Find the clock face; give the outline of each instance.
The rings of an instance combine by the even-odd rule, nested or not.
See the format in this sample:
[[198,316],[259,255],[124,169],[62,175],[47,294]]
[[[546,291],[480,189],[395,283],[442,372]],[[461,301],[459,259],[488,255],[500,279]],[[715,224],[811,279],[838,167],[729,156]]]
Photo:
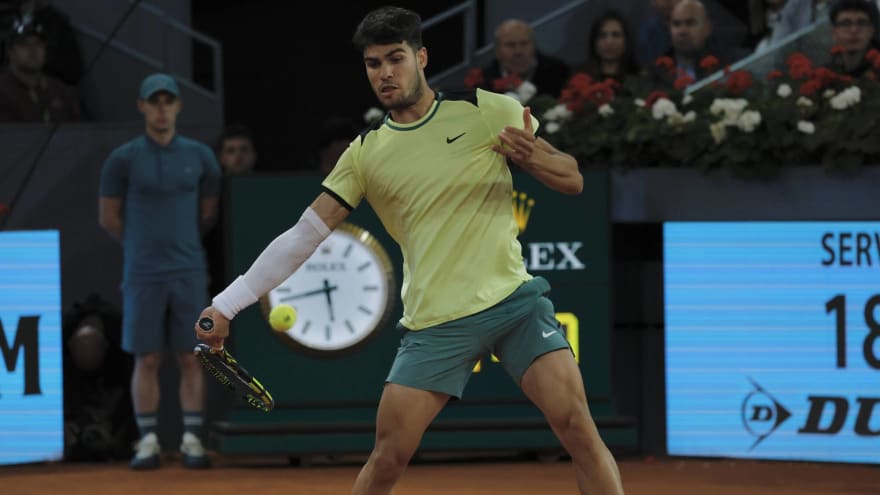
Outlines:
[[318,247],[311,257],[292,275],[260,300],[267,319],[272,308],[280,304],[290,304],[298,313],[294,325],[285,332],[275,332],[288,343],[301,350],[328,353],[350,350],[363,343],[381,327],[390,312],[396,287],[389,257],[377,240],[369,232],[345,222],[333,231]]

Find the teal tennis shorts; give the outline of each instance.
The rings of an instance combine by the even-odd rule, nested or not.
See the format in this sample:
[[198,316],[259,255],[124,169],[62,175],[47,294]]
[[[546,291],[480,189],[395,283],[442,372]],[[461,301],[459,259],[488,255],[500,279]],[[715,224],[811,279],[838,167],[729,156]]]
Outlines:
[[207,276],[200,274],[183,278],[159,282],[127,283],[123,284],[123,317],[122,348],[129,353],[140,355],[162,351],[166,347],[181,353],[191,353],[197,342],[193,327],[201,312],[207,304]]
[[555,316],[553,304],[546,296],[551,287],[543,277],[536,277],[524,283],[506,298],[494,306],[473,315],[417,331],[406,331],[386,381],[423,390],[445,393],[459,399],[477,361],[491,353],[499,358],[502,366],[518,385],[526,371],[537,358],[549,352],[570,347]]

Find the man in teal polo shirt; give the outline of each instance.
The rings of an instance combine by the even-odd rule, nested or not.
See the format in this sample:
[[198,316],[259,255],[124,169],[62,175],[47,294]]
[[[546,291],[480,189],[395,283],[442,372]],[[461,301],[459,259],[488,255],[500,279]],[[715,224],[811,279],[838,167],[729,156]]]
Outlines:
[[122,243],[124,258],[122,290],[123,296],[123,348],[136,356],[134,375],[131,383],[134,408],[141,436],[131,463],[133,469],[158,469],[160,449],[156,433],[158,404],[160,396],[158,374],[161,352],[166,346],[176,352],[180,373],[179,395],[183,411],[184,432],[180,448],[185,467],[203,468],[211,466],[200,441],[204,388],[202,371],[191,351],[196,343],[190,327],[207,299],[208,272],[201,237],[215,222],[221,181],[221,170],[209,146],[176,134],[175,121],[181,109],[178,84],[167,74],[152,74],[142,81],[137,105],[145,120],[145,133],[115,149],[106,160],[101,175],[99,206],[101,226]]

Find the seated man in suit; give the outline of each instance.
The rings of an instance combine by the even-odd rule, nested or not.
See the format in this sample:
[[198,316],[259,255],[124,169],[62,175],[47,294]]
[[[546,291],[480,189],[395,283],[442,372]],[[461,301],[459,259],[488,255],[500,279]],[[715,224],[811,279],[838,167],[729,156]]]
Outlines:
[[495,32],[495,59],[483,69],[483,89],[498,92],[516,91],[516,88],[499,88],[494,85],[494,81],[514,75],[521,80],[530,82],[535,88],[533,94],[520,99],[523,104],[536,94],[546,94],[557,98],[571,75],[570,67],[562,60],[542,53],[536,49],[533,30],[526,22],[516,19],[509,19],[500,24]]
[[[712,25],[704,4],[698,0],[681,0],[673,8],[669,22],[669,28],[672,47],[665,55],[672,60],[672,68],[658,63],[653,65],[653,83],[659,87],[672,88],[678,78],[691,77],[693,83],[717,71],[734,59],[729,50],[723,49],[712,38]],[[710,55],[719,60],[714,67],[701,67],[701,60]]]

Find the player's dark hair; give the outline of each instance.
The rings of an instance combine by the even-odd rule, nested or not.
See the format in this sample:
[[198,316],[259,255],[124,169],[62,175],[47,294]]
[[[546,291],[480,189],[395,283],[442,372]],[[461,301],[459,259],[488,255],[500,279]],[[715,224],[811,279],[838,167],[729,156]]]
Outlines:
[[362,52],[367,47],[373,45],[384,45],[405,42],[415,50],[419,50],[422,46],[421,19],[417,13],[399,7],[387,6],[369,12],[362,20],[356,30],[352,40],[356,48]]

